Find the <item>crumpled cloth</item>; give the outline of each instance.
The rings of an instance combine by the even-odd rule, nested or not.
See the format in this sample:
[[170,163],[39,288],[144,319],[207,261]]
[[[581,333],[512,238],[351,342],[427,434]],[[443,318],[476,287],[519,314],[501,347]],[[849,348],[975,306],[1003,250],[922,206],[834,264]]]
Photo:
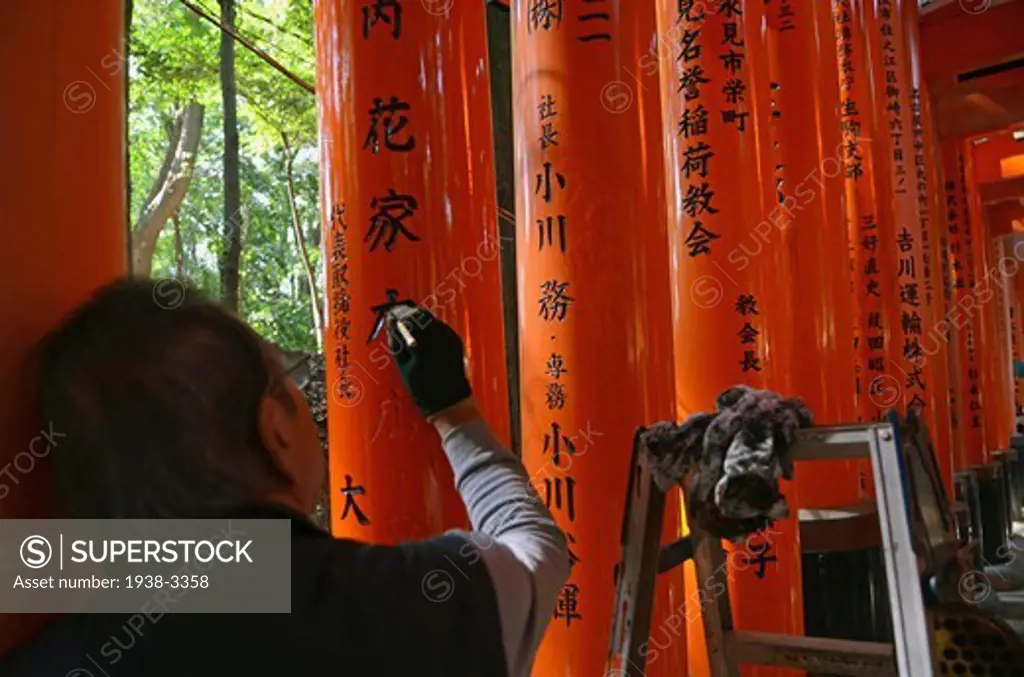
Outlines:
[[701,528],[723,538],[739,540],[770,525],[774,520],[789,515],[778,479],[793,479],[793,465],[789,450],[798,429],[813,425],[812,415],[800,399],[783,397],[774,392],[736,385],[721,393],[717,399],[717,413],[696,413],[681,423],[659,422],[642,431],[640,441],[649,460],[655,482],[663,492],[690,477],[691,481],[685,492],[690,511]]

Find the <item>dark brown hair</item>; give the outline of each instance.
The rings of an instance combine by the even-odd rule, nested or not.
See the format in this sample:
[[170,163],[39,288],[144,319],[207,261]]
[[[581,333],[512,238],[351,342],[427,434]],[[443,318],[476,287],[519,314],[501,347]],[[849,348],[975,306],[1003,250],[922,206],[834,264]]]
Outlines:
[[72,518],[210,517],[238,505],[258,501],[283,480],[260,441],[257,416],[263,395],[270,390],[293,403],[283,390],[282,375],[265,343],[248,326],[186,285],[168,280],[123,279],[103,288],[39,344],[33,362],[38,380],[40,416],[66,435],[51,454],[57,492]]

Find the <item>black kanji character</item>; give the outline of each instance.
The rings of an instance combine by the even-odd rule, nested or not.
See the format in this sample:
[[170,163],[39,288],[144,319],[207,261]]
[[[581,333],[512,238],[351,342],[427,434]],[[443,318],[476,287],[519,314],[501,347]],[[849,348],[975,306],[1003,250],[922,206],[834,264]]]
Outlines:
[[563,4],[562,0],[530,0],[528,11],[529,19],[528,28],[531,33],[535,30],[550,30],[554,27],[560,26],[562,18],[563,8]]
[[761,333],[747,321],[737,334],[740,338],[740,344],[756,344],[757,338]]
[[552,353],[546,364],[546,374],[551,376],[556,380],[560,379],[561,376],[568,372],[564,365],[564,359],[562,355],[557,353]]
[[371,4],[362,7],[363,23],[363,32],[364,38],[369,39],[370,30],[378,23],[382,22],[392,26],[392,37],[398,39],[401,35],[401,24],[402,8],[399,0],[374,0]]
[[728,103],[736,104],[745,101],[745,92],[747,87],[743,80],[738,78],[730,78],[724,83],[722,91]]
[[414,305],[410,299],[398,300],[399,291],[392,289],[386,289],[386,302],[371,307],[371,312],[375,313],[375,318],[367,343],[371,343],[381,331],[385,324],[388,311],[397,306],[404,305]]
[[739,24],[735,22],[723,23],[723,39],[721,44],[726,44],[737,47],[743,47],[745,43],[739,32]]
[[692,136],[701,136],[706,135],[708,128],[708,112],[701,103],[697,108],[684,110],[678,123],[678,135],[688,139]]
[[915,283],[908,283],[900,286],[900,299],[902,304],[903,303],[917,308],[920,304],[919,285]]
[[681,54],[676,59],[681,60],[685,63],[701,57],[702,47],[697,41],[700,36],[701,31],[698,27],[697,29],[686,29],[680,39]]
[[730,49],[730,51],[720,55],[719,57],[723,62],[724,67],[730,74],[735,75],[741,70],[744,63],[745,53]]
[[[569,559],[570,571],[575,564],[581,561],[579,557],[574,553],[571,547],[568,547],[567,548]],[[568,544],[568,546],[576,545],[576,540],[571,533],[566,532],[566,536]]]
[[760,359],[757,355],[756,351],[750,350],[746,350],[742,359],[739,364],[740,364],[744,372],[753,371],[761,371]]
[[346,207],[343,203],[342,205],[336,205],[332,208],[330,218],[332,229],[336,232],[343,231],[347,231],[348,225],[345,223]]
[[721,237],[717,234],[705,228],[701,221],[695,221],[692,228],[685,241],[688,248],[690,257],[695,257],[702,254],[710,254],[711,250],[709,244],[713,241]]
[[920,335],[922,332],[922,319],[920,315],[916,312],[903,312],[901,320],[903,332],[907,334],[915,334]]
[[554,123],[547,122],[541,124],[541,135],[539,139],[541,150],[546,150],[550,147],[559,145],[556,139],[559,133],[554,127]]
[[563,409],[566,402],[567,397],[564,386],[559,383],[548,383],[546,389],[546,405],[549,410]]
[[905,383],[905,387],[910,388],[917,388],[924,390],[926,386],[922,378],[922,369],[920,365],[914,365],[910,374],[906,374],[907,378]]
[[578,610],[579,603],[578,599],[579,591],[579,585],[572,583],[567,583],[563,587],[559,596],[557,602],[554,612],[554,619],[565,619],[567,627],[571,626],[572,620],[582,620],[582,616]]
[[914,362],[923,357],[924,353],[919,340],[915,337],[905,339],[903,349],[904,356],[909,362]]
[[538,219],[537,222],[539,233],[539,242],[538,250],[543,250],[545,243],[549,246],[554,246],[556,237],[558,242],[558,246],[561,252],[566,252],[566,216],[562,215],[557,215],[556,217],[548,216],[543,219]]
[[747,565],[756,564],[758,567],[754,573],[757,578],[761,579],[765,578],[767,562],[777,562],[777,556],[767,554],[771,552],[771,543],[768,541],[756,544],[748,541],[748,550],[743,552]]
[[687,147],[684,151],[684,161],[681,170],[687,179],[690,179],[693,173],[697,173],[702,177],[706,178],[708,174],[708,160],[715,155],[708,144],[701,142],[696,145]]
[[745,126],[746,118],[749,116],[749,112],[742,112],[730,109],[721,111],[722,119],[723,123],[730,124],[736,124],[739,132],[745,131]]
[[573,477],[557,478],[545,478],[546,506],[549,510],[555,509],[562,510],[564,505],[570,522],[574,522],[575,516],[575,509],[574,490],[576,485],[576,481]]
[[740,0],[720,0],[719,5],[719,11],[727,19],[733,19],[742,16],[743,12],[741,7]]
[[354,513],[359,524],[363,526],[369,525],[371,521],[361,509],[355,499],[356,496],[365,495],[367,490],[362,486],[352,486],[352,476],[345,474],[345,486],[340,490],[345,499],[345,504],[341,516],[341,520],[345,520],[351,511]]
[[550,280],[541,284],[542,296],[538,301],[540,316],[547,321],[557,320],[562,321],[566,316],[568,308],[575,299],[567,295],[566,291],[570,283]]
[[546,454],[550,451],[552,452],[552,461],[557,468],[561,466],[562,447],[564,446],[565,453],[571,456],[576,456],[576,451],[575,442],[569,437],[564,435],[559,424],[552,421],[551,428],[551,433],[545,433],[543,453]]
[[912,250],[914,243],[914,239],[912,234],[905,226],[897,237],[897,243],[901,252],[906,253]]
[[[607,12],[590,12],[582,14],[578,17],[580,22],[590,22],[595,21],[602,22],[611,22],[611,15]],[[584,35],[577,38],[580,42],[589,42],[595,40],[601,40],[610,41],[613,37],[608,33],[597,32]]]
[[418,206],[417,200],[413,196],[402,194],[397,194],[394,189],[389,189],[387,195],[372,198],[370,202],[370,208],[378,211],[371,216],[370,226],[365,237],[364,242],[374,238],[369,251],[375,251],[383,239],[385,251],[392,251],[399,234],[412,241],[420,241],[419,237],[406,228],[404,220],[409,217],[413,216]]
[[394,115],[402,111],[411,111],[411,105],[391,95],[389,103],[384,104],[382,98],[374,97],[374,106],[368,111],[371,117],[371,124],[363,145],[363,149],[370,147],[372,153],[377,154],[379,150],[380,142],[378,126],[382,121],[384,129],[384,143],[388,150],[399,152],[408,152],[415,148],[415,138],[411,136],[404,142],[397,142],[393,139],[408,123],[408,118],[404,115]]
[[706,212],[713,214],[719,211],[711,206],[711,200],[715,193],[712,191],[708,182],[704,181],[698,186],[691,184],[687,186],[687,192],[682,201],[682,209],[692,218],[697,216]]
[[682,21],[699,22],[703,21],[705,17],[704,10],[704,5],[702,2],[700,12],[695,15],[693,12],[695,4],[695,0],[678,0],[677,13],[677,23]]
[[755,295],[740,295],[738,298],[734,308],[740,315],[759,315],[759,312],[757,308],[757,301]]
[[698,84],[707,84],[711,80],[707,78],[701,65],[696,65],[685,69],[680,77],[677,92],[683,92],[685,101],[692,101],[700,96]]
[[[543,198],[545,202],[550,203],[552,198],[551,183],[551,174],[552,166],[550,162],[543,163],[544,171],[536,175],[537,180],[536,182],[535,195],[540,194],[543,187]],[[564,189],[566,185],[566,179],[562,174],[556,171],[555,178],[560,188]]]

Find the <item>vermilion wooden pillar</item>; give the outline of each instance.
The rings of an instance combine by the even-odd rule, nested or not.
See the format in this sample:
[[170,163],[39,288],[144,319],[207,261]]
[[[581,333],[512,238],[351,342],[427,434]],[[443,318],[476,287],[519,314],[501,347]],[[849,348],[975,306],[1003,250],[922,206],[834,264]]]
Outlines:
[[998,316],[1001,309],[1001,294],[999,274],[992,236],[986,220],[974,167],[974,141],[969,139],[964,142],[964,179],[966,204],[971,230],[975,284],[973,294],[977,306],[976,345],[983,397],[982,413],[985,430],[985,457],[986,462],[991,452],[1008,447],[1006,418],[1007,414],[1008,385],[1002,374],[1004,363],[1002,352],[1007,349],[1000,331]]
[[[882,272],[891,268],[893,256],[888,247],[881,246],[881,232],[892,232],[892,205],[878,198],[888,190],[889,182],[884,163],[876,164],[880,156],[873,105],[874,90],[871,84],[872,55],[869,50],[870,11],[861,0],[837,0],[834,4],[838,63],[840,78],[840,104],[839,115],[843,138],[846,226],[849,233],[853,303],[855,311],[856,400],[858,419],[865,421],[879,420],[895,400],[892,375],[893,365],[887,357],[892,349],[891,326],[892,307],[895,302],[894,280]],[[872,492],[872,475],[869,461],[858,462],[858,487],[860,495],[867,496]]]
[[[1013,355],[1014,361],[1024,361],[1024,268],[1015,274],[1012,281],[1012,306]],[[1014,377],[1015,434],[1024,434],[1024,379]],[[1024,251],[1024,241],[1018,233],[1011,236],[1012,248],[1015,255],[1018,247]]]
[[[777,268],[786,251],[782,232],[793,217],[791,204],[779,205],[772,200],[768,91],[764,81],[767,46],[761,30],[763,2],[692,3],[658,0],[658,32],[679,46],[675,60],[660,68],[671,257],[678,418],[714,409],[716,396],[732,385],[743,383],[759,387],[773,384],[767,373],[775,368],[774,337],[783,330],[788,295],[778,287]],[[737,628],[802,633],[802,604],[799,581],[799,555],[792,526],[756,536],[748,547],[734,551],[731,590]],[[774,670],[747,666],[744,674],[772,674]],[[771,284],[765,269],[774,267]]]
[[[785,233],[791,254],[788,274],[776,282],[788,291],[793,309],[787,343],[790,393],[805,400],[820,425],[848,423],[856,420],[853,331],[854,313],[850,289],[848,236],[843,206],[845,173],[838,70],[835,58],[835,32],[829,3],[811,0],[776,3],[768,21],[778,32],[778,58],[777,63],[780,155],[783,167],[783,205],[791,208],[794,216]],[[858,497],[857,463],[847,461],[797,464],[796,487],[800,507],[823,508],[853,504]]]
[[1000,408],[998,421],[999,439],[999,449],[1007,449],[1015,427],[1014,392],[1012,368],[1011,301],[1014,274],[1021,265],[1020,259],[1016,258],[1005,237],[998,234],[998,226],[991,208],[985,208],[985,218],[991,237],[993,259],[991,276],[995,293],[993,313],[995,330],[997,335],[996,348],[999,360],[997,365]]
[[353,0],[316,0],[317,75],[328,309],[325,346],[331,395],[328,408],[333,531],[336,535],[389,543],[432,535],[465,522],[464,510],[451,484],[451,472],[435,434],[410,401],[387,349],[382,321],[388,306],[407,300],[422,304],[452,325],[464,339],[475,398],[499,437],[508,442],[508,397],[503,338],[486,36],[485,7],[480,3],[366,3]]
[[894,259],[889,269],[882,272],[895,281],[894,311],[889,318],[891,328],[889,358],[892,370],[886,377],[888,387],[894,392],[893,401],[883,403],[888,408],[914,408],[924,416],[931,431],[938,428],[932,365],[923,345],[926,334],[934,324],[931,309],[926,300],[924,269],[926,265],[917,197],[914,141],[911,105],[912,84],[909,78],[910,67],[900,7],[896,0],[875,0],[870,11],[873,15],[868,30],[871,48],[875,125],[879,138],[877,163],[889,172],[889,189],[879,193],[879,199],[893,210],[892,230],[881,234],[882,243],[893,253]]
[[[963,459],[965,446],[965,422],[962,417],[961,404],[967,389],[964,381],[965,375],[960,362],[960,345],[963,329],[953,321],[954,314],[958,309],[951,250],[953,222],[950,218],[951,210],[956,220],[955,211],[950,209],[947,190],[950,183],[946,176],[942,151],[943,145],[933,125],[931,138],[926,140],[926,149],[931,158],[932,183],[935,187],[932,197],[932,219],[938,234],[937,244],[943,296],[943,312],[937,324],[937,332],[947,343],[946,351],[949,383],[948,396],[951,436],[949,462],[954,472],[960,470],[959,459]],[[927,118],[934,121],[930,113],[930,98],[924,97]]]
[[930,323],[923,330],[920,341],[929,369],[932,381],[928,392],[933,415],[929,420],[932,426],[929,430],[944,485],[951,493],[953,468],[952,455],[953,432],[950,402],[949,336],[944,329],[949,324],[942,322],[948,315],[940,253],[944,245],[939,239],[940,227],[936,222],[935,197],[939,188],[935,181],[933,145],[935,136],[928,94],[922,73],[920,46],[918,0],[900,0],[907,50],[910,90],[910,115],[914,182],[922,250],[921,274],[924,304],[929,308]]
[[[5,3],[0,9],[0,87],[7,105],[0,107],[0,123],[7,132],[0,167],[0,203],[4,204],[5,222],[0,229],[0,248],[5,292],[0,298],[4,329],[0,336],[0,518],[35,518],[52,516],[47,456],[55,450],[39,436],[50,431],[60,432],[60,422],[39,421],[34,409],[31,382],[25,383],[24,361],[30,348],[67,313],[100,286],[127,272],[125,64],[123,3],[119,2],[83,3],[55,0],[39,0],[28,3]],[[0,616],[0,654],[19,643],[41,627],[43,616]]]
[[[657,82],[645,64],[670,67],[676,42],[656,32],[653,4],[608,0],[598,3],[513,3],[513,97],[515,109],[515,148],[523,459],[538,491],[570,538],[572,573],[558,599],[535,665],[536,676],[604,675],[615,592],[612,573],[621,551],[621,525],[635,427],[673,418],[671,322],[660,106]],[[685,615],[681,569],[660,578],[647,658],[649,674],[679,674],[686,666]],[[667,529],[678,530],[671,504],[666,513]],[[695,176],[707,158],[700,152],[692,158]]]
[[956,410],[958,425],[963,441],[963,447],[954,457],[954,469],[959,470],[984,462],[986,444],[983,411],[983,397],[978,348],[979,334],[979,305],[974,293],[975,275],[974,235],[966,198],[965,165],[961,140],[951,138],[943,140],[941,148],[949,242],[949,260],[954,304],[948,319],[957,331],[955,335],[960,387],[957,393]]

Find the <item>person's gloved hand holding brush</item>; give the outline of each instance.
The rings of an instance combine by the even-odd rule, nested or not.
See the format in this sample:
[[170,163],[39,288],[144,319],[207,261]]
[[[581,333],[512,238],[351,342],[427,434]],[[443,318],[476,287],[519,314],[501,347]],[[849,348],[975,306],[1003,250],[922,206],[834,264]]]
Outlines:
[[387,334],[388,348],[394,356],[403,381],[420,411],[429,420],[441,412],[467,400],[472,393],[465,371],[463,341],[453,329],[425,309],[411,305],[402,305],[389,310],[387,322]]

